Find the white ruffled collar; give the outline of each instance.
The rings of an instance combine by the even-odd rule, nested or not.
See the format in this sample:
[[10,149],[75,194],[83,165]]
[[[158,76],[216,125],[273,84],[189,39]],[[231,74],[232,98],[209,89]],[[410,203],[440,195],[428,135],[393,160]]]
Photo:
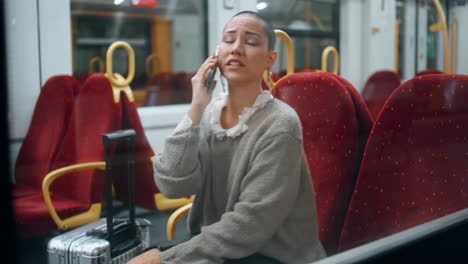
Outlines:
[[234,138],[241,135],[247,131],[249,127],[245,124],[251,116],[259,109],[263,108],[268,102],[274,98],[270,91],[265,90],[256,97],[254,104],[250,107],[245,107],[242,112],[239,116],[239,122],[233,127],[226,130],[221,125],[221,117],[222,109],[226,106],[228,97],[228,93],[222,93],[213,101],[212,106],[209,110],[209,121],[210,127],[214,134],[218,139],[222,139],[225,137]]

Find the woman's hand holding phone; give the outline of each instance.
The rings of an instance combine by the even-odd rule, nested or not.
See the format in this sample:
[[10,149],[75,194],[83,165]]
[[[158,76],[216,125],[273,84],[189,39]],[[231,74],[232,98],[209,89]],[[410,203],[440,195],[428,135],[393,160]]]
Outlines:
[[192,86],[192,99],[191,106],[188,113],[194,125],[198,125],[204,110],[211,100],[214,87],[216,86],[216,81],[212,79],[214,79],[214,77],[218,63],[218,59],[216,55],[212,55],[205,60],[191,80]]

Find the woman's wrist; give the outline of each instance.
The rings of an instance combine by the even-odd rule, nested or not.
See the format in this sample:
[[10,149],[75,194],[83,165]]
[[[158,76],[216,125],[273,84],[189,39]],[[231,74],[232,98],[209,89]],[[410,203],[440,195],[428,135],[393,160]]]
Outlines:
[[192,124],[195,126],[199,125],[200,122],[204,111],[206,107],[206,105],[192,102],[187,113],[187,114],[190,118],[192,120]]

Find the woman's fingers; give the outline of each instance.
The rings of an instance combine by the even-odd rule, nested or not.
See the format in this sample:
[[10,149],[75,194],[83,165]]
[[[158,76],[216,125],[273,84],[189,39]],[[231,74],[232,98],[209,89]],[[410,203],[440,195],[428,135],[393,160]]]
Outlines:
[[216,81],[212,80],[207,80],[209,73],[208,73],[210,68],[213,68],[212,75],[213,77],[217,67],[218,62],[218,58],[214,56],[211,56],[205,60],[205,61],[200,67],[197,72],[193,77],[191,81],[192,85],[192,99],[191,106],[187,113],[191,120],[192,120],[193,124],[198,125],[200,121],[204,111],[205,107],[210,103],[213,91],[213,89],[216,85]]
[[218,60],[215,56],[211,56],[201,65],[198,71],[192,79],[192,82],[193,88],[197,88],[201,89],[202,86],[205,86],[205,82],[208,78],[210,68],[211,69],[213,69],[213,73],[212,75],[213,77],[216,71]]
[[208,78],[207,77],[208,71],[210,68],[215,68],[218,62],[218,60],[216,57],[212,56],[213,57],[209,57],[200,67],[196,75],[198,75],[204,79]]
[[[218,58],[214,56],[211,56],[205,60],[205,61],[200,67],[197,72],[193,77],[191,81],[192,83],[192,103],[204,106],[208,105],[211,100],[212,91],[215,83],[212,78],[215,74],[218,62]],[[210,69],[213,69],[210,74]],[[211,75],[211,77],[207,76]]]

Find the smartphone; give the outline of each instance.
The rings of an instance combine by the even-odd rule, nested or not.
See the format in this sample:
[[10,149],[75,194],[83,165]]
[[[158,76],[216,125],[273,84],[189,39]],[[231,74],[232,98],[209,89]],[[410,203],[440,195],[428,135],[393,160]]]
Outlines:
[[[208,70],[208,76],[206,80],[205,81],[205,87],[208,94],[210,92],[214,77],[215,77],[216,70],[217,66],[213,67]],[[218,56],[218,48],[217,48],[215,54],[216,59]]]

